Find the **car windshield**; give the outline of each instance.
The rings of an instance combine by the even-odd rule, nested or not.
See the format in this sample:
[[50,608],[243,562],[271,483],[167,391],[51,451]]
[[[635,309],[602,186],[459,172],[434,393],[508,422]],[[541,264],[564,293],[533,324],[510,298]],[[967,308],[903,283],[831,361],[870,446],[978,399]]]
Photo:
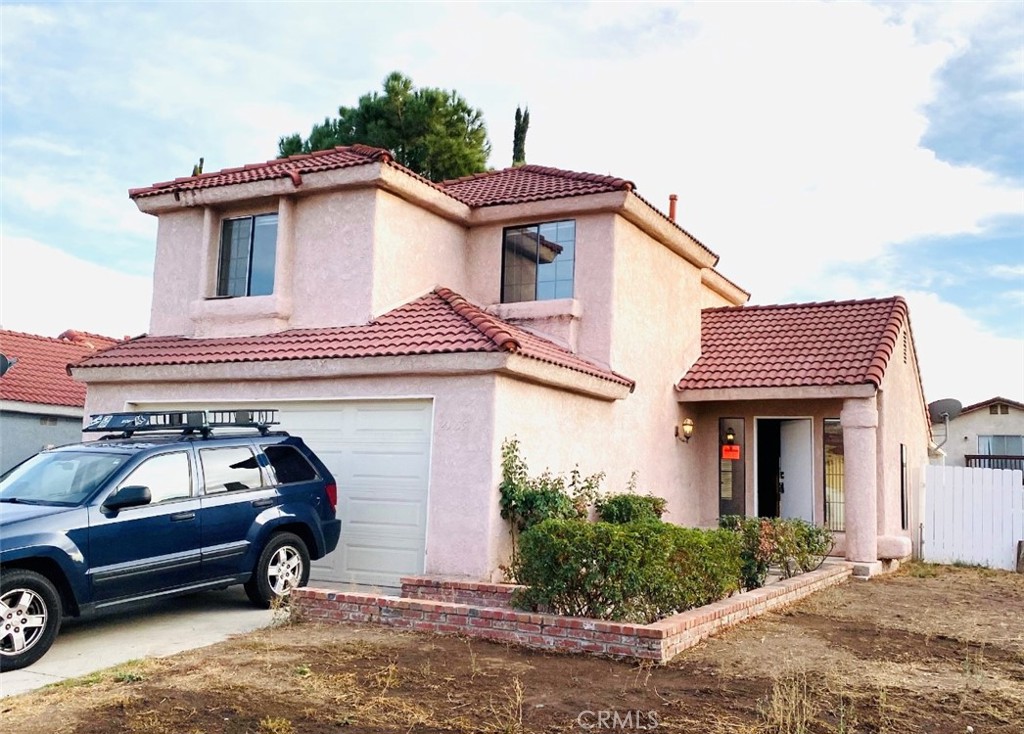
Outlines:
[[40,453],[10,470],[0,478],[0,502],[32,504],[78,505],[89,498],[109,477],[131,457],[127,454],[107,453],[92,451],[58,451]]

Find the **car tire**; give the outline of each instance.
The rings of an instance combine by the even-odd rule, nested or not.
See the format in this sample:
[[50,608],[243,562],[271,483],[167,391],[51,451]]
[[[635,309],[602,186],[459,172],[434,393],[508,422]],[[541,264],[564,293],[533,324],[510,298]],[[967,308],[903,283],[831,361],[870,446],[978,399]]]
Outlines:
[[264,547],[256,564],[253,576],[245,585],[245,590],[248,597],[255,606],[266,609],[286,598],[292,588],[303,586],[307,583],[310,571],[310,556],[305,542],[295,534],[286,532],[273,534]]
[[0,671],[8,671],[27,667],[41,658],[51,647],[60,629],[63,611],[61,598],[55,586],[44,576],[33,571],[21,569],[0,569]]

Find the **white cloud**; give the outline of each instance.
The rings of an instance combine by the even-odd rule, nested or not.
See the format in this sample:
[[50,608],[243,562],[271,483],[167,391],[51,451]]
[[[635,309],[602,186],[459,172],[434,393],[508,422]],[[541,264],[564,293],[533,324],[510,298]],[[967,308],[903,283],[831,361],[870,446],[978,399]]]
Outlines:
[[1020,280],[1024,279],[1024,264],[1006,265],[1008,264],[997,264],[988,269],[988,274],[992,277],[1013,280]]
[[933,293],[911,292],[906,294],[926,395],[928,401],[950,397],[958,399],[966,406],[998,395],[1019,401],[1024,400],[1024,341],[997,336],[953,304],[943,301]]
[[152,291],[151,278],[127,274],[74,257],[59,249],[29,238],[5,236],[0,264],[0,325],[6,329],[54,337],[67,329],[77,329],[114,337],[139,335],[148,329]]

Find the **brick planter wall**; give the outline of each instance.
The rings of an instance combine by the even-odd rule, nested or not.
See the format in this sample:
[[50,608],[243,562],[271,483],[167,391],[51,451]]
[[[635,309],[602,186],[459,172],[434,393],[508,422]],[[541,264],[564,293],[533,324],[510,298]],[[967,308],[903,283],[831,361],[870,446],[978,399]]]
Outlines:
[[513,584],[504,584],[415,576],[401,578],[401,597],[407,598],[449,602],[489,608],[511,608],[510,600],[513,591],[519,587]]
[[[790,604],[819,590],[845,581],[852,572],[847,564],[836,564],[752,591],[739,594],[707,606],[681,613],[649,625],[637,625],[535,613],[461,603],[302,588],[292,591],[292,613],[304,621],[319,623],[355,622],[380,624],[396,628],[445,634],[457,634],[540,649],[587,653],[606,656],[644,659],[665,662],[711,635],[771,610]],[[420,583],[410,583],[410,591],[437,589],[445,587]],[[454,587],[443,592],[456,593]]]

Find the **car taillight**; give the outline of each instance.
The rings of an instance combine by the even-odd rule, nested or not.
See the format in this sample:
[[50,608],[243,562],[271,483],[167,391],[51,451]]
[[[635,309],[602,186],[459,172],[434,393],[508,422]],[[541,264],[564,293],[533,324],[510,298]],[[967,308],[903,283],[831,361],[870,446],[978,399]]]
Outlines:
[[337,501],[337,485],[334,483],[330,483],[326,485],[325,489],[328,501],[333,512],[336,509]]

